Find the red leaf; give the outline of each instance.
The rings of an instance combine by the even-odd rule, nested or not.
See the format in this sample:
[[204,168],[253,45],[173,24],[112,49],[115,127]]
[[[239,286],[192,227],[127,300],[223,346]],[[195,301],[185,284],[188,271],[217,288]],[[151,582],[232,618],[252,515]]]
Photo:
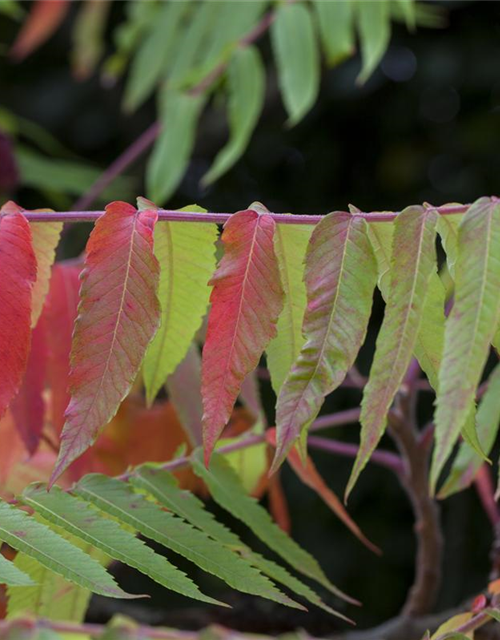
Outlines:
[[50,413],[52,426],[59,436],[64,424],[64,413],[70,399],[68,387],[69,368],[71,345],[74,323],[76,319],[79,297],[81,265],[70,262],[61,262],[54,265],[48,294],[42,316],[49,329],[46,336],[47,344],[47,381],[51,391]]
[[210,299],[211,307],[202,361],[202,391],[204,411],[203,422],[203,432],[205,449],[205,461],[207,465],[216,442],[229,419],[245,376],[256,367],[267,344],[276,335],[276,323],[283,306],[283,296],[277,259],[274,251],[273,238],[276,224],[271,216],[251,210],[237,212],[226,222],[222,237],[225,253],[214,276],[209,284],[214,286]]
[[[318,472],[311,458],[308,455],[304,465],[296,449],[294,447],[288,454],[287,461],[302,482],[316,492],[327,505],[337,516],[365,546],[377,554],[381,553],[380,549],[368,540],[357,525],[352,519],[339,499],[331,489],[326,484]],[[269,443],[276,448],[276,429],[273,428],[266,431],[266,437]]]
[[[45,299],[48,293],[51,274],[51,269],[55,259],[55,255],[63,225],[62,222],[41,222],[31,221],[30,226],[32,237],[32,244],[36,259],[37,265],[37,279],[32,292],[32,327],[35,327],[42,311]],[[5,213],[23,213],[25,210],[12,201],[9,201],[2,206],[1,211]],[[30,212],[33,213],[52,212],[52,209],[40,209]]]
[[30,455],[34,454],[38,448],[44,425],[44,405],[43,394],[45,379],[47,352],[46,344],[45,325],[44,319],[41,318],[32,333],[31,347],[26,370],[21,388],[11,405],[12,414],[18,431]]
[[31,10],[26,20],[11,49],[10,55],[15,61],[20,61],[26,57],[47,40],[55,31],[61,23],[69,9],[71,4],[69,0],[37,0],[33,5]]
[[3,415],[20,387],[28,359],[31,336],[31,298],[37,272],[30,228],[27,221],[21,213],[15,213],[0,216],[0,271],[1,275],[0,296],[0,368],[2,379],[0,386],[0,419]]
[[69,384],[71,400],[66,412],[66,420],[61,437],[60,453],[51,480],[51,484],[80,455],[93,444],[99,432],[116,413],[122,400],[128,394],[139,369],[148,345],[158,328],[160,320],[160,306],[156,295],[159,276],[159,265],[153,253],[153,232],[158,212],[151,210],[139,211],[124,202],[116,202],[107,206],[105,213],[97,222],[87,244],[87,255],[82,276],[81,296],[72,344]]

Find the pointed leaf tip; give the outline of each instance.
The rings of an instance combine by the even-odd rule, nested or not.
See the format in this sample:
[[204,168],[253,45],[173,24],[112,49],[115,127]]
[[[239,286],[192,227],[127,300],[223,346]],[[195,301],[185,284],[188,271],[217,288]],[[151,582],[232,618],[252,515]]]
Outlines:
[[209,460],[215,444],[227,423],[245,377],[256,367],[267,344],[276,334],[276,324],[283,306],[283,291],[280,280],[279,267],[274,249],[275,222],[271,216],[251,210],[245,210],[232,215],[225,224],[222,239],[225,253],[215,273],[209,284],[213,286],[207,334],[202,357],[202,391],[204,412],[203,419],[204,459]]
[[345,497],[345,502],[386,428],[388,411],[402,382],[414,351],[429,281],[436,268],[435,236],[438,213],[414,206],[404,210],[396,217],[391,262],[390,283],[383,323],[376,341],[376,348],[368,383],[364,390],[360,422],[362,426],[360,448],[347,487]]
[[[137,374],[148,345],[158,328],[160,321],[160,308],[157,296],[159,265],[153,253],[153,229],[158,216],[154,210],[139,211],[124,202],[114,202],[106,207],[106,212],[96,223],[88,242],[85,266],[82,276],[81,299],[73,337],[69,383],[71,399],[66,412],[66,422],[62,432],[60,453],[50,481],[50,487],[60,474],[95,441],[101,428],[115,415],[120,403],[128,393]],[[102,309],[108,312],[103,319]]]
[[306,254],[304,276],[307,294],[307,305],[302,326],[302,332],[306,340],[279,393],[276,412],[277,432],[277,447],[271,470],[276,471],[292,447],[317,416],[325,397],[339,386],[354,362],[365,337],[371,311],[373,294],[376,282],[376,262],[367,234],[367,226],[365,220],[347,213],[333,212],[324,217],[313,230]]
[[455,295],[453,307],[446,324],[444,353],[439,376],[439,390],[436,401],[435,423],[436,446],[434,450],[431,468],[431,486],[434,493],[440,474],[474,405],[475,395],[500,317],[500,259],[500,204],[490,198],[479,198],[468,210],[461,221],[458,231],[458,242],[455,269]]

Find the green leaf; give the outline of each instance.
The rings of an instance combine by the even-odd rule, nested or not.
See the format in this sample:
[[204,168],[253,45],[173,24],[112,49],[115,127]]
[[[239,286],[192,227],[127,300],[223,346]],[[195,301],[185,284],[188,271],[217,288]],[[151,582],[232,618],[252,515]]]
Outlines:
[[122,482],[97,474],[91,474],[82,479],[76,487],[77,494],[90,501],[106,513],[118,518],[144,535],[183,556],[204,570],[218,577],[234,588],[244,592],[270,599],[292,607],[297,605],[256,572],[244,561],[228,549],[217,544],[206,535],[185,522],[161,509],[158,505],[147,500]]
[[271,27],[271,38],[278,71],[279,83],[285,106],[289,116],[289,125],[295,125],[302,119],[315,103],[319,89],[320,73],[320,63],[315,33],[311,14],[307,6],[302,3],[280,3],[276,11],[276,18]]
[[253,551],[242,542],[239,537],[214,518],[213,514],[206,510],[203,503],[193,494],[185,490],[180,489],[174,476],[151,465],[143,465],[137,469],[137,475],[132,478],[132,483],[140,488],[146,489],[165,507],[203,531],[213,539],[240,553],[246,560],[260,571],[275,581],[282,584],[295,593],[303,597],[313,604],[334,615],[339,614],[326,605],[312,589],[290,574],[285,568]]
[[371,0],[355,0],[354,6],[361,47],[362,69],[357,79],[358,83],[362,84],[366,82],[380,62],[386,51],[389,43],[391,30],[389,7],[387,0],[378,0],[374,2]]
[[339,597],[353,601],[330,582],[317,562],[309,553],[304,550],[281,529],[273,522],[268,512],[252,497],[246,494],[239,478],[230,465],[223,457],[216,453],[211,457],[210,470],[203,463],[203,452],[200,448],[192,454],[192,462],[195,473],[204,480],[208,487],[211,495],[216,502],[235,517],[243,522],[268,546],[287,562],[296,570],[314,580]]
[[[444,311],[446,292],[437,272],[432,272],[425,297],[424,307],[414,349],[414,353],[421,367],[426,374],[433,389],[437,392],[438,386],[438,379],[444,344],[445,315]],[[383,298],[387,302],[390,287],[391,269],[390,265],[394,227],[394,223],[374,222],[368,225],[370,238],[378,262],[379,285]],[[475,427],[475,408],[472,408],[461,434],[481,458],[485,460],[485,456],[477,437]],[[446,242],[452,251],[453,236],[448,233],[448,226],[441,226],[441,230],[446,232]],[[442,219],[440,215],[437,224],[438,229]]]
[[29,516],[24,512],[4,502],[0,502],[0,539],[7,543],[12,547],[37,560],[40,564],[68,580],[101,595],[118,598],[131,598],[142,597],[128,594],[120,589],[116,584],[114,580],[98,562],[57,534],[48,527]]
[[408,28],[413,31],[415,28],[417,20],[416,9],[416,0],[393,0],[392,5],[397,4],[399,10],[405,21]]
[[22,586],[22,587],[35,585],[30,576],[19,568],[14,562],[7,560],[4,556],[0,554],[0,584],[4,584],[8,586]]
[[285,295],[284,307],[277,324],[277,335],[269,344],[266,351],[267,355],[267,363],[271,378],[271,383],[277,396],[287,375],[298,356],[305,340],[302,331],[303,318],[307,304],[306,288],[303,279],[306,250],[312,231],[312,227],[308,225],[295,225],[277,224],[274,238],[275,250],[278,260],[282,285]]
[[157,84],[166,73],[170,65],[171,60],[175,59],[175,55],[179,40],[183,32],[183,22],[187,12],[193,8],[189,1],[179,2],[167,2],[163,4],[149,32],[141,41],[136,54],[132,62],[124,96],[124,104],[127,111],[134,111],[149,97]]
[[319,28],[323,46],[326,54],[327,62],[330,66],[334,66],[355,53],[354,13],[353,10],[354,6],[352,2],[346,1],[335,2],[322,0],[314,0],[314,7],[317,14],[317,21]]
[[[154,236],[154,252],[160,264],[160,280],[158,294],[161,306],[161,325],[149,347],[143,363],[143,373],[148,405],[152,404],[158,392],[185,356],[198,330],[207,311],[210,293],[207,283],[216,268],[215,245],[218,235],[217,224],[173,222],[163,221],[156,225]],[[191,206],[183,210],[206,212],[201,207]]]
[[230,169],[244,153],[262,110],[265,94],[265,70],[258,50],[254,46],[236,50],[229,63],[227,88],[229,96],[228,106],[230,135],[230,139],[226,145],[217,155],[210,169],[203,177],[202,184],[208,185],[214,182]]
[[458,256],[456,264],[455,293],[454,304],[446,324],[444,353],[440,371],[439,386],[435,412],[436,440],[431,469],[431,486],[434,491],[440,473],[474,405],[475,394],[499,319],[500,311],[500,258],[500,204],[488,198],[481,198],[470,207],[460,224],[458,240]]
[[[16,160],[20,169],[22,185],[43,190],[51,190],[77,196],[87,192],[93,184],[100,176],[102,171],[81,162],[49,158],[22,146],[16,145]],[[118,176],[113,182],[101,195],[100,200],[108,201],[120,198],[126,200],[132,193],[134,186],[134,180],[129,177]]]
[[463,218],[463,215],[452,214],[454,215],[440,215],[438,220],[437,227],[438,234],[439,234],[446,254],[447,264],[452,279],[455,280],[455,266],[457,261],[458,251],[458,232],[460,224]]
[[363,218],[344,213],[334,212],[322,218],[312,233],[306,256],[305,279],[308,301],[302,328],[306,341],[286,378],[279,395],[276,409],[277,445],[272,471],[280,464],[300,435],[304,434],[319,412],[325,396],[339,386],[352,366],[364,341],[372,305],[373,292],[376,282],[376,262],[366,231],[367,225]]
[[72,497],[57,487],[48,492],[46,487],[41,482],[29,486],[24,492],[22,499],[46,520],[60,527],[104,552],[111,558],[122,562],[140,571],[168,589],[194,599],[214,604],[223,604],[203,594],[189,578],[162,556],[157,554],[131,533],[122,528],[117,522],[104,517],[87,503],[79,499]]
[[268,0],[238,0],[238,11],[233,10],[235,6],[233,0],[218,0],[217,5],[220,9],[215,20],[211,25],[207,40],[203,45],[203,51],[189,73],[186,74],[186,79],[191,87],[201,82],[220,66],[229,63],[236,51],[241,46],[240,41],[252,32],[261,16],[264,9],[268,4]]
[[[490,375],[488,382],[488,387],[481,400],[476,416],[476,428],[479,441],[484,452],[489,455],[495,442],[500,422],[500,365],[497,365]],[[446,481],[439,493],[439,498],[445,498],[467,487],[472,483],[484,460],[482,456],[479,455],[465,442],[460,445],[459,451]]]
[[28,573],[37,584],[31,587],[10,587],[7,592],[8,598],[8,619],[13,619],[19,616],[34,616],[46,618],[53,620],[63,620],[77,622],[81,622],[84,618],[87,610],[91,595],[89,590],[68,582],[33,559],[22,553],[18,553],[14,562],[18,568]]
[[207,49],[210,45],[210,39],[218,25],[219,18],[224,9],[225,2],[209,2],[193,3],[194,10],[190,21],[183,29],[182,33],[183,37],[177,46],[173,63],[167,77],[167,89],[182,90],[196,85],[198,78],[193,72],[197,66],[206,62]]
[[149,198],[160,205],[164,203],[173,193],[181,180],[187,167],[195,139],[196,127],[200,113],[205,103],[205,95],[192,95],[172,90],[167,90],[161,115],[162,130],[148,162],[146,179]]
[[368,382],[364,390],[360,420],[362,425],[360,447],[346,491],[346,497],[350,493],[358,477],[385,431],[388,411],[403,380],[414,350],[420,325],[429,282],[436,268],[435,233],[437,213],[420,207],[409,207],[396,217],[391,263],[391,278],[384,318],[377,340],[375,353]]

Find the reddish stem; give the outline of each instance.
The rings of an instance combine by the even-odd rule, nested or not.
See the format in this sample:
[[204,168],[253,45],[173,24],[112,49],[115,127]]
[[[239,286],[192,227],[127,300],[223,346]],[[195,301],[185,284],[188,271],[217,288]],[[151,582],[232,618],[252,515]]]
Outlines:
[[[54,212],[27,212],[23,215],[29,220],[41,222],[57,221],[68,222],[95,222],[105,211],[76,211]],[[203,213],[162,209],[158,209],[158,220],[164,221],[201,222],[223,224],[230,218],[232,214],[226,213]],[[322,220],[324,216],[316,215],[276,214],[278,213],[267,213],[279,224],[305,224],[314,225]],[[391,222],[397,217],[398,212],[380,214],[359,212],[354,216],[363,218],[369,222]],[[435,211],[442,215],[447,215],[464,213],[470,205],[436,207]],[[346,214],[339,211],[338,214]]]

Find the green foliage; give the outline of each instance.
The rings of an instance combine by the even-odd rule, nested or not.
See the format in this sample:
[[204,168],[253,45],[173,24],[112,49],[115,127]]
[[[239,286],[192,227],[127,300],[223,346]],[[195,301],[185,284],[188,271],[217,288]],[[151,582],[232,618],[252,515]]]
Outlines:
[[396,219],[392,248],[390,285],[383,323],[379,333],[369,379],[363,395],[361,419],[362,428],[360,450],[346,490],[348,495],[386,428],[388,411],[406,372],[414,349],[424,307],[425,298],[430,278],[436,267],[435,246],[435,229],[438,215],[419,207],[408,207]]
[[[277,564],[254,552],[231,531],[216,521],[195,496],[179,489],[171,475],[154,467],[140,467],[128,483],[97,474],[87,475],[68,493],[55,486],[49,493],[43,482],[27,486],[19,502],[32,508],[37,517],[31,517],[18,508],[0,501],[2,519],[0,538],[20,551],[14,563],[2,559],[2,575],[9,584],[9,617],[30,613],[55,619],[82,619],[90,592],[115,597],[136,597],[122,591],[95,557],[102,561],[118,560],[146,574],[159,584],[188,597],[214,604],[222,603],[202,593],[185,574],[135,536],[137,532],[184,557],[237,590],[300,609],[305,608],[280,591],[272,580],[285,586],[299,596],[335,615],[343,616],[324,604],[314,591]],[[327,580],[314,559],[272,523],[265,510],[248,497],[231,467],[220,462],[209,474],[210,482],[222,486],[230,475],[232,485],[229,501],[238,500],[237,515],[249,525],[256,517],[255,532],[275,550],[279,544],[283,547],[281,555],[300,571],[314,577],[338,595],[345,597]]]
[[[156,227],[154,251],[161,268],[161,272],[158,293],[162,308],[160,328],[149,347],[144,360],[143,371],[147,400],[152,403],[159,390],[184,357],[200,326],[207,310],[210,291],[206,285],[215,268],[215,242],[218,236],[218,230],[216,224],[184,224],[180,222],[167,222]],[[185,210],[201,212],[205,210],[192,205]]]
[[475,392],[498,325],[500,313],[500,299],[497,294],[500,284],[500,205],[489,198],[481,198],[471,206],[460,223],[458,235],[458,255],[456,265],[455,301],[446,328],[443,361],[440,371],[435,420],[436,424],[436,446],[433,457],[431,479],[433,488],[459,434],[474,404]]

